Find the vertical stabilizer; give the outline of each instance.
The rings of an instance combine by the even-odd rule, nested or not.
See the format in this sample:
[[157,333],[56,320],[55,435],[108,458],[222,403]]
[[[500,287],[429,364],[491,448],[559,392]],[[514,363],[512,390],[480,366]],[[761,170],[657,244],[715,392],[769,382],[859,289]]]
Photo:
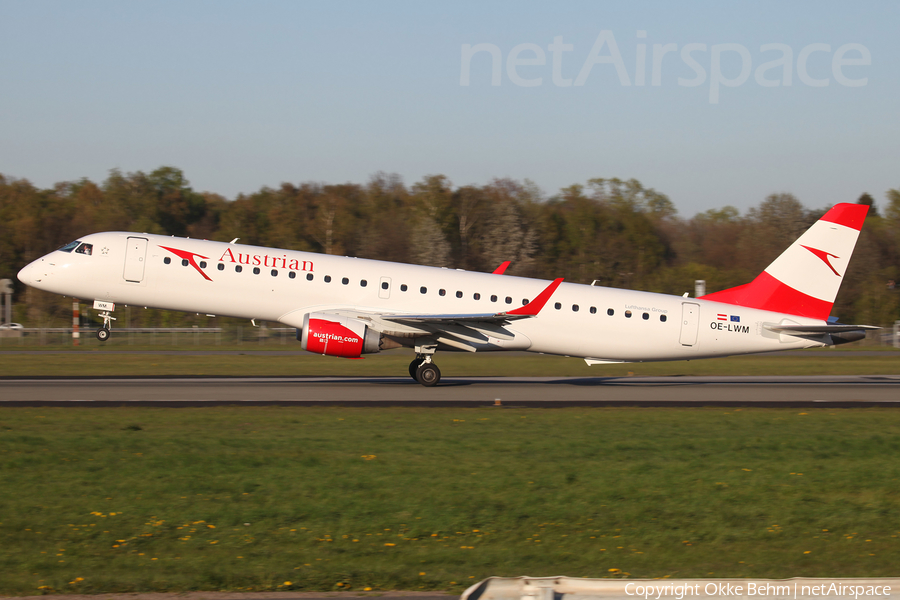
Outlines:
[[702,299],[824,320],[829,316],[869,207],[865,205],[843,203],[837,204],[809,229],[759,275],[751,283],[706,295]]

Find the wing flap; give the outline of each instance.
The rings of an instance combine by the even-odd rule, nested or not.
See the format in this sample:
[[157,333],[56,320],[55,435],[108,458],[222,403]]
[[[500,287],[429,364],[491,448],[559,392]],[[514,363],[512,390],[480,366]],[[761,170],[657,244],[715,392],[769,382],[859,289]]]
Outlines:
[[429,324],[436,324],[465,322],[503,323],[519,319],[528,318],[535,315],[512,315],[508,313],[502,312],[500,313],[451,314],[435,314],[421,315],[393,314],[381,315],[381,318],[390,321]]

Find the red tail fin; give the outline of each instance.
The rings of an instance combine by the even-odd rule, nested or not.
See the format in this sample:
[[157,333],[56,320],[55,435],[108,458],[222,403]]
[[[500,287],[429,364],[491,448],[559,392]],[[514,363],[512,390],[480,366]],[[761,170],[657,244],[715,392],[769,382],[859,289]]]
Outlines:
[[828,318],[869,207],[856,204],[837,204],[830,210],[759,275],[751,283],[706,295],[702,299],[824,320]]

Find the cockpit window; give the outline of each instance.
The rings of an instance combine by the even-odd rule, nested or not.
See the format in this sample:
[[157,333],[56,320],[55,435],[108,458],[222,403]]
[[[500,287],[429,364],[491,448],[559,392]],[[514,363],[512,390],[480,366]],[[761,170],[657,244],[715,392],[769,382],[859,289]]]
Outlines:
[[83,243],[74,251],[77,253],[88,255],[92,255],[92,244]]
[[64,252],[71,252],[82,243],[79,241],[73,241],[59,248],[58,250]]

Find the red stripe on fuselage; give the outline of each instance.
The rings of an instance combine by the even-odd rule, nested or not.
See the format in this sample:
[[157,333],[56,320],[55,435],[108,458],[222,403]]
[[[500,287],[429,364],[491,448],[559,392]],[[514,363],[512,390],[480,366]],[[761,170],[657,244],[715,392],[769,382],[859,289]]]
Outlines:
[[810,296],[788,286],[764,271],[749,284],[699,297],[702,299],[747,307],[823,320],[827,319],[830,314],[833,304]]

